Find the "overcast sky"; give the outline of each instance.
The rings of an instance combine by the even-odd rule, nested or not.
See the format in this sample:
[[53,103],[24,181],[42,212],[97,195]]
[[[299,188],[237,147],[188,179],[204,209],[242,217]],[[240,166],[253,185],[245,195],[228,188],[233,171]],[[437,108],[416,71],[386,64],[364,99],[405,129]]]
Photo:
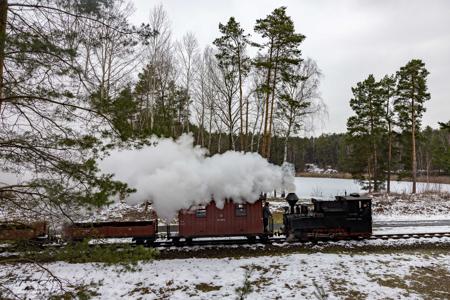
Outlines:
[[234,16],[246,31],[254,35],[253,30],[256,19],[265,17],[276,7],[287,6],[287,13],[294,20],[296,31],[307,36],[301,47],[304,57],[310,57],[316,60],[323,74],[320,90],[324,101],[328,105],[329,117],[315,134],[323,132],[345,132],[347,119],[352,113],[349,103],[351,96],[351,87],[363,80],[370,74],[374,74],[378,79],[387,74],[393,73],[413,58],[423,59],[429,72],[428,85],[432,100],[426,103],[427,111],[424,116],[424,125],[437,126],[437,121],[450,121],[450,1],[386,0],[377,1],[361,0],[356,1],[312,0],[307,1],[255,0],[166,0],[162,1],[132,0],[136,9],[132,22],[137,23],[148,22],[149,10],[157,4],[162,3],[170,18],[174,37],[179,38],[188,31],[194,32],[202,47],[211,43],[219,35],[218,22],[225,23],[230,16]]

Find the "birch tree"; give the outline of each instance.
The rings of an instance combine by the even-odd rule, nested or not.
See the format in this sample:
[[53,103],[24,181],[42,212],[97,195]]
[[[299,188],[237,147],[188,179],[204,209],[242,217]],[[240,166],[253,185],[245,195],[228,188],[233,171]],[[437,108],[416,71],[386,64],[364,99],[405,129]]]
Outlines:
[[195,71],[196,62],[199,58],[199,49],[198,42],[194,34],[189,32],[183,36],[181,40],[177,42],[176,46],[176,50],[179,67],[180,74],[179,80],[180,84],[184,87],[186,94],[186,102],[180,106],[180,122],[182,123],[183,131],[189,132],[189,124],[190,112],[192,85],[196,70]]
[[280,100],[277,111],[278,118],[283,125],[280,131],[284,136],[284,149],[283,162],[287,162],[288,144],[289,139],[292,134],[297,134],[306,123],[308,121],[307,116],[318,113],[325,109],[325,104],[321,101],[318,89],[321,75],[316,63],[311,59],[307,59],[297,66],[295,66],[291,80],[283,82],[278,92]]

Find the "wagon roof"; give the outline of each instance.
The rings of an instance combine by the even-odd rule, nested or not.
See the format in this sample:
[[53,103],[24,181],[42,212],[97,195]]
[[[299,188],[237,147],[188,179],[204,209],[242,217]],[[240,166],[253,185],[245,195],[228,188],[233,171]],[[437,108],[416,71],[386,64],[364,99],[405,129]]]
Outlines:
[[363,196],[336,196],[336,200],[345,200],[350,201],[354,200],[358,201],[363,200],[373,200],[369,197]]

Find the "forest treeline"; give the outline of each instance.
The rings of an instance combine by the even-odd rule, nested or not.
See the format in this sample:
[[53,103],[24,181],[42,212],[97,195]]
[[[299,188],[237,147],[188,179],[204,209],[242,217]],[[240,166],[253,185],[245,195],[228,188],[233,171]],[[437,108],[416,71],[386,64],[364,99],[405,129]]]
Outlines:
[[[115,180],[112,174],[101,174],[97,164],[110,150],[120,147],[141,147],[152,136],[176,138],[185,133],[193,134],[196,144],[208,148],[211,155],[229,150],[257,152],[273,163],[292,162],[300,172],[308,162],[351,172],[357,178],[365,179],[378,190],[386,174],[414,170],[405,175],[414,177],[418,170],[448,172],[448,137],[443,130],[421,130],[420,120],[424,110],[424,102],[430,98],[426,88],[427,71],[421,60],[413,60],[395,74],[377,81],[371,75],[352,89],[354,97],[348,100],[355,114],[348,120],[348,133],[309,138],[298,137],[301,132],[308,134],[318,119],[326,115],[326,107],[320,96],[321,71],[314,59],[302,57],[301,46],[306,37],[296,28],[285,7],[279,7],[255,20],[252,30],[246,32],[235,17],[217,21],[219,33],[209,46],[200,47],[194,32],[187,32],[176,40],[170,26],[170,19],[162,5],[155,6],[149,13],[149,24],[133,25],[130,20],[133,12],[132,3],[121,0],[28,0],[13,2],[2,0],[0,6],[0,141],[1,176],[0,189],[1,204],[13,205],[30,212],[59,216],[80,206],[104,205],[117,195],[123,197],[134,191],[126,183]],[[391,153],[388,168],[392,172],[386,172],[386,153]]]
[[[318,137],[303,138],[299,137],[292,137],[289,143],[288,156],[288,160],[295,164],[297,171],[301,172],[305,171],[305,164],[312,163],[322,168],[331,168],[343,173],[350,173],[354,172],[351,156],[352,153],[348,135],[344,133],[338,134],[324,134]],[[446,129],[434,129],[428,126],[421,130],[417,142],[417,155],[418,173],[422,176],[433,176],[450,175],[450,132]],[[398,178],[409,179],[409,175],[404,172],[404,166],[400,158],[408,154],[402,154],[401,145],[402,136],[396,135],[393,142],[395,149],[394,157],[392,167],[393,172]],[[282,156],[281,151],[274,150],[274,153],[280,153],[272,158],[277,162],[282,162]]]

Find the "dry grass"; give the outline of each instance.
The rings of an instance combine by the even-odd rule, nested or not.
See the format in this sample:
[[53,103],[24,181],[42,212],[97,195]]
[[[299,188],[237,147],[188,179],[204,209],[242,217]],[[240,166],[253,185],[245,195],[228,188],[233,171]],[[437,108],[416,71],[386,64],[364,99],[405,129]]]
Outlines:
[[222,287],[223,286],[218,286],[206,283],[199,283],[201,284],[196,284],[195,287],[198,290],[205,293],[208,292],[220,290]]
[[450,299],[450,271],[441,267],[415,267],[410,270],[410,274],[403,277],[392,275],[386,275],[382,278],[377,278],[376,280],[380,285],[392,288],[399,288],[405,290],[405,296],[408,297],[410,292],[418,294],[424,297],[424,299]]
[[347,281],[343,279],[334,279],[330,280],[330,285],[331,289],[335,295],[339,297],[339,299],[352,300],[367,299],[368,295],[367,294],[354,289],[353,289],[349,286],[353,285]]

